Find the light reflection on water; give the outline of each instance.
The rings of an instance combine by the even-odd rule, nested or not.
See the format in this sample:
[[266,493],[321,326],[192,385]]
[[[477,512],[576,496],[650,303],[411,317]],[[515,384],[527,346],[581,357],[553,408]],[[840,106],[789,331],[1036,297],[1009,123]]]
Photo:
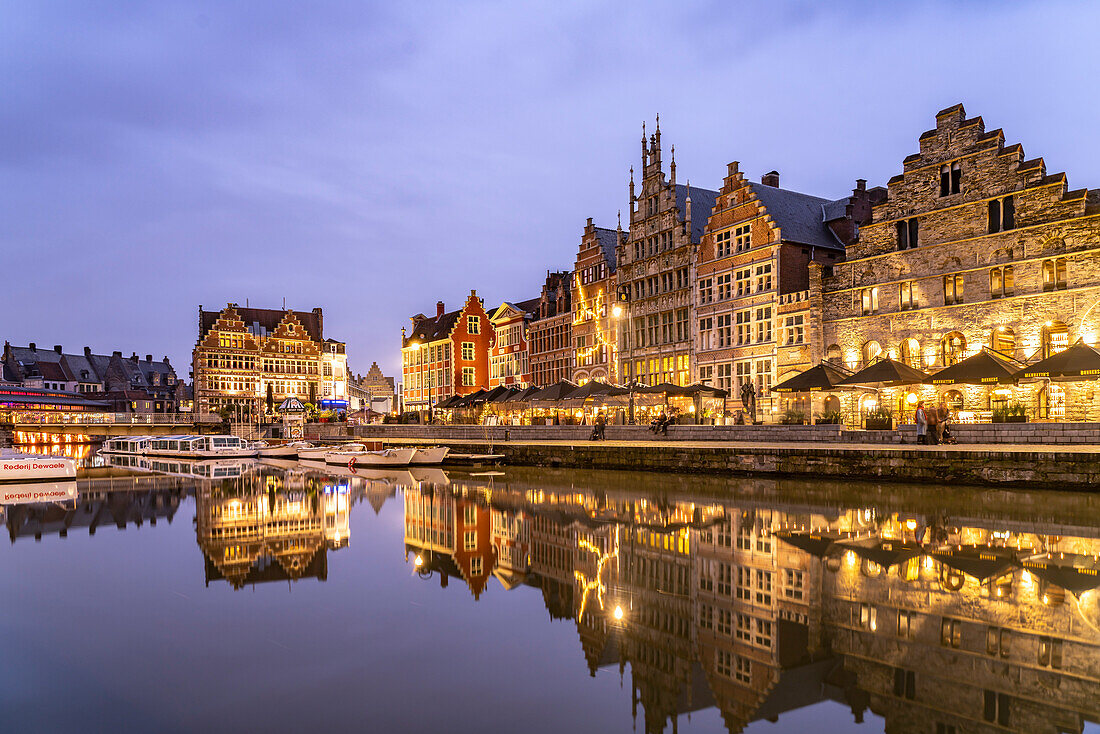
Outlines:
[[[127,467],[86,469],[75,506],[13,505],[3,510],[10,547],[0,568],[0,632],[10,644],[0,660],[0,711],[16,712],[35,729],[268,730],[371,728],[398,731],[674,731],[1081,731],[1100,717],[1100,606],[1097,593],[1100,514],[1090,495],[1007,493],[952,488],[855,485],[513,468],[479,475],[428,470],[369,472],[287,462],[118,460]],[[124,716],[109,702],[141,702]]]

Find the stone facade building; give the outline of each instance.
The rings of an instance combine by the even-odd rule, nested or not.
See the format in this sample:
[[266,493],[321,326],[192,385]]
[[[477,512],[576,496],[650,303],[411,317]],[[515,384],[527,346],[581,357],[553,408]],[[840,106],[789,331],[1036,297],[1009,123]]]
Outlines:
[[548,272],[539,300],[536,314],[529,326],[529,361],[534,385],[544,386],[572,378],[572,352],[571,271]]
[[572,282],[572,297],[573,381],[581,383],[591,380],[619,383],[618,346],[618,330],[623,309],[617,302],[616,253],[619,246],[627,243],[627,234],[620,229],[615,230],[593,226],[593,220],[588,218],[575,261]]
[[718,192],[676,184],[676,167],[673,148],[667,182],[662,165],[661,135],[658,121],[657,129],[647,142],[643,126],[642,149],[642,186],[636,194],[632,168],[629,189],[629,235],[618,249],[618,288],[628,299],[623,317],[628,327],[621,328],[619,336],[619,374],[623,382],[635,381],[647,384],[666,382],[685,385],[692,381],[694,365],[694,303],[696,251]]
[[402,330],[403,401],[406,410],[428,410],[437,403],[453,395],[466,395],[489,386],[489,355],[492,333],[489,317],[476,291],[472,290],[461,310],[446,312],[442,301],[438,302],[436,316],[429,318],[420,313],[411,317],[412,327],[408,335]]
[[697,339],[697,379],[726,390],[739,405],[742,386],[751,382],[762,405],[775,408],[767,401],[770,389],[780,376],[810,368],[822,355],[812,340],[809,262],[831,265],[844,259],[845,240],[851,236],[852,202],[868,198],[862,185],[849,197],[836,202],[780,188],[779,174],[773,170],[762,177],[760,184],[747,181],[736,162],[731,162],[697,253],[696,269]]
[[[243,308],[231,302],[221,311],[207,311],[199,307],[199,338],[193,351],[194,411],[200,415],[215,415],[225,408],[238,420],[257,420],[290,396],[316,405],[324,394],[324,365],[338,362],[346,374],[346,359],[340,342],[326,341],[323,335],[323,316],[320,307],[306,313],[287,309]],[[332,344],[339,346],[338,355],[332,351]]]
[[[822,321],[826,358],[856,370],[883,354],[933,373],[989,347],[1011,359],[1031,362],[1062,349],[1080,339],[1095,344],[1100,323],[1100,193],[1070,188],[1064,173],[1048,174],[1042,158],[1027,159],[1020,144],[1007,145],[1001,129],[987,131],[982,117],[968,118],[961,104],[937,113],[936,127],[920,135],[919,152],[904,158],[902,173],[889,180],[885,199],[873,205],[871,221],[860,227],[858,240],[848,246],[846,262],[824,268]],[[1033,417],[1100,420],[1100,391],[1083,383],[1038,382],[1011,386],[957,386],[888,391],[881,396],[893,412],[908,415],[917,399],[945,399],[956,410],[982,417],[1001,405],[1018,401]],[[846,404],[849,414],[866,411],[877,397],[870,395]],[[834,406],[846,397],[836,394]]]

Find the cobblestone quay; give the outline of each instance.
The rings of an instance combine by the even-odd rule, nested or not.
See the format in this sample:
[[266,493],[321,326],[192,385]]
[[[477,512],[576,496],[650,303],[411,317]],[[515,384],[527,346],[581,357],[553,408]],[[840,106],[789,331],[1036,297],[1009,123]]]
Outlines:
[[724,475],[761,475],[974,485],[1076,490],[1091,490],[1100,485],[1100,448],[1094,445],[970,444],[931,447],[905,443],[854,443],[837,438],[796,441],[700,441],[656,439],[639,427],[608,431],[609,441],[589,442],[590,427],[557,427],[557,431],[478,427],[370,426],[359,430],[362,434],[394,443],[447,445],[462,453],[501,453],[511,465],[701,473]]

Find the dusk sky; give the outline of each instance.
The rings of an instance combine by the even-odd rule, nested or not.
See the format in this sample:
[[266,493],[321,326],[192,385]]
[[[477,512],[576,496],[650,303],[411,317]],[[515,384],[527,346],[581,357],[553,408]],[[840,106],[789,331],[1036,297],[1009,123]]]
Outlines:
[[731,159],[754,180],[774,167],[785,187],[835,199],[848,193],[858,177],[883,186],[942,108],[960,102],[1054,172],[1066,171],[1071,188],[1100,186],[1100,105],[1096,93],[1100,4],[1043,2],[843,3],[371,2],[315,2],[21,3],[0,4],[0,267],[4,269],[2,337],[14,343],[168,355],[184,377],[197,334],[197,307],[217,309],[232,301],[261,307],[324,308],[326,336],[347,341],[350,368],[361,373],[376,359],[389,375],[397,372],[399,331],[413,313],[431,313],[438,298],[454,309],[474,287],[490,306],[537,296],[546,270],[571,268],[586,217],[613,228],[618,210],[627,208],[628,167],[639,164],[641,124],[660,112],[664,145],[675,144],[679,181],[717,189]]

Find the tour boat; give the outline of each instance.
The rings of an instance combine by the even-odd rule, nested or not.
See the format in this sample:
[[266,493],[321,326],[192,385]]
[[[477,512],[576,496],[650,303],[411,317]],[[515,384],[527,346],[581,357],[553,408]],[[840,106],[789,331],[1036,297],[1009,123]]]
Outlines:
[[327,453],[338,450],[342,447],[336,444],[328,445],[315,446],[306,442],[302,442],[304,445],[298,448],[297,453],[298,458],[302,460],[324,461]]
[[76,474],[76,464],[74,460],[64,457],[30,454],[0,449],[0,483],[15,483],[75,480]]
[[258,450],[259,457],[264,458],[272,458],[297,457],[299,450],[312,448],[312,444],[304,441],[298,441],[272,446],[263,441],[259,441],[252,445]]
[[367,451],[363,444],[347,444],[339,449],[325,453],[325,460],[327,464],[345,464],[351,466],[368,468],[373,467],[393,467],[408,466],[417,450],[413,448],[395,449],[384,449],[380,451]]
[[144,454],[148,447],[149,441],[154,437],[150,436],[121,436],[107,439],[98,452],[102,454]]
[[428,448],[417,448],[410,464],[415,465],[437,465],[442,463],[449,452],[449,447],[432,447]]
[[150,439],[145,453],[149,456],[164,456],[200,459],[240,457],[244,458],[257,456],[257,449],[251,447],[238,436],[221,434],[204,436],[185,435],[154,437]]
[[73,479],[62,481],[44,481],[9,483],[0,484],[0,506],[6,505],[71,502],[75,501],[78,496],[77,482]]

